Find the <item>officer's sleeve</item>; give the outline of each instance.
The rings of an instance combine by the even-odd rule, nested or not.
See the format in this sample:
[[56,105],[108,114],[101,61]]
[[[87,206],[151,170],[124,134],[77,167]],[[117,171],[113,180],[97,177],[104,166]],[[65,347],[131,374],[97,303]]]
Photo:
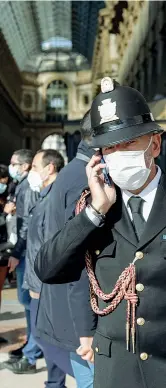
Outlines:
[[35,263],[35,271],[37,275],[42,282],[50,284],[53,283],[64,283],[68,282],[72,277],[74,271],[74,267],[77,266],[84,268],[84,259],[86,251],[89,247],[90,241],[95,235],[96,230],[98,229],[89,219],[84,211],[72,219],[68,221],[61,231],[55,235],[42,246],[36,258]]
[[[70,278],[67,284],[68,301],[70,312],[77,337],[91,337],[95,334],[97,319],[96,314],[92,310],[90,301],[89,282],[88,276],[85,268],[85,264],[84,259],[85,255],[83,255],[82,259],[79,255],[79,260],[82,265],[78,266],[75,265],[75,267],[72,273],[73,278],[79,277],[76,281],[70,282]],[[66,198],[65,219],[66,221],[70,218],[75,216],[75,212],[76,202],[75,198],[76,196],[74,192],[72,194],[70,191],[69,196],[67,193]],[[76,188],[79,196],[83,190],[82,184],[81,186]],[[77,275],[76,271],[76,267],[79,267]],[[83,308],[80,307],[83,306]]]
[[76,282],[68,283],[67,287],[68,291],[68,301],[71,315],[75,330],[77,337],[92,337],[95,332],[97,322],[97,318],[96,314],[92,310],[90,300],[89,281],[87,273],[85,267],[81,273],[80,279]]

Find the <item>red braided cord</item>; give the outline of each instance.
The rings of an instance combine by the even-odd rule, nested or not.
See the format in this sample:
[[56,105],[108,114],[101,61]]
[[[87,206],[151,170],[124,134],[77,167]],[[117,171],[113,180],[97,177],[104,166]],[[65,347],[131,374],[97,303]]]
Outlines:
[[[114,311],[124,298],[127,302],[127,310],[126,331],[126,335],[127,349],[129,349],[129,342],[130,320],[132,316],[132,321],[131,330],[132,336],[133,354],[135,351],[135,316],[136,306],[138,298],[135,292],[135,281],[136,277],[135,266],[134,264],[130,264],[121,274],[118,279],[112,292],[108,294],[106,294],[102,291],[96,278],[94,273],[92,259],[92,258],[88,251],[85,256],[86,268],[90,283],[90,287],[91,303],[92,308],[95,313],[102,316],[107,315]],[[90,193],[87,189],[82,195],[76,206],[76,215],[80,213],[86,206],[86,200]],[[97,297],[102,300],[105,301],[111,300],[110,304],[102,310],[99,309],[97,301]]]

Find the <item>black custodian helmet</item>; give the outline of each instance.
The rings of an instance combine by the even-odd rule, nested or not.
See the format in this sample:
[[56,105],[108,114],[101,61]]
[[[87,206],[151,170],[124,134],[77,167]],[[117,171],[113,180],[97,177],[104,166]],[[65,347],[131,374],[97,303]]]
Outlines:
[[113,145],[129,141],[140,136],[150,133],[162,133],[163,129],[155,122],[152,114],[146,101],[140,92],[133,88],[126,86],[121,86],[109,77],[106,77],[101,80],[101,92],[97,95],[92,104],[91,109],[92,142],[92,148],[99,148],[110,145]]

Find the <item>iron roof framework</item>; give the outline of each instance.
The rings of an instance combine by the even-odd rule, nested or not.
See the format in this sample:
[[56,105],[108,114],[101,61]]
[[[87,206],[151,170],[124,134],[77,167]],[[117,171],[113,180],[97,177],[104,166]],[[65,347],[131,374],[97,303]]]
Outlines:
[[39,1],[0,1],[0,28],[6,40],[12,54],[20,70],[25,71],[39,72],[46,71],[65,71],[87,69],[91,64],[96,33],[97,31],[97,23],[99,10],[105,6],[104,1]]

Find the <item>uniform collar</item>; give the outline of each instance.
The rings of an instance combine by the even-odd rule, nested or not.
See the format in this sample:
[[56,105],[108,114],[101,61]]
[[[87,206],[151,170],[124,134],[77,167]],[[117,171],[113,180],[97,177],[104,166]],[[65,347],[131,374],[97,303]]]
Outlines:
[[85,155],[91,159],[92,155],[93,156],[95,152],[92,148],[90,148],[88,143],[86,141],[82,140],[81,141],[78,146],[77,152],[81,154]]

